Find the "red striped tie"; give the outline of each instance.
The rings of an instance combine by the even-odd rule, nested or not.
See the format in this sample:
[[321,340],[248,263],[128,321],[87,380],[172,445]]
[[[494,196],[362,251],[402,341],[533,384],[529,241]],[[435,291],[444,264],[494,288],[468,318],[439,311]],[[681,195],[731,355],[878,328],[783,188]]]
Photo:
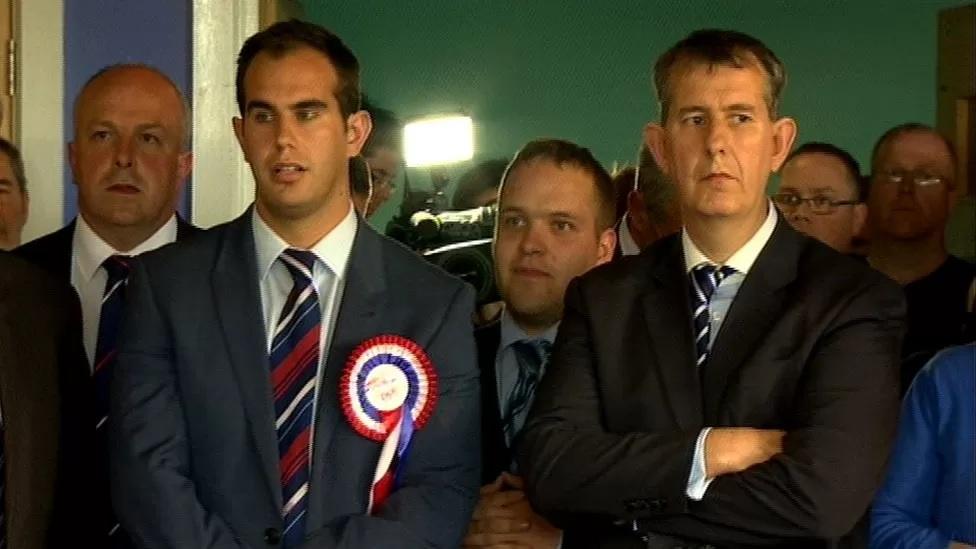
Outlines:
[[280,462],[284,527],[282,548],[289,549],[299,546],[304,538],[307,495],[310,475],[309,455],[316,375],[319,359],[321,317],[319,300],[312,278],[315,256],[311,252],[287,248],[279,258],[287,268],[293,279],[293,285],[276,326],[270,352],[271,378],[275,409]]

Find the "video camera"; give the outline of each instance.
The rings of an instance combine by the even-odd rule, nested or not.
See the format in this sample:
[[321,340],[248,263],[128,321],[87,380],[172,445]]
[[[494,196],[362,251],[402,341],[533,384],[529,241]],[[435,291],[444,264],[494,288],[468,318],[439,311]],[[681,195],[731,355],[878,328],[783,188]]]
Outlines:
[[476,289],[478,305],[499,300],[498,293],[495,286],[491,244],[493,236],[496,210],[494,206],[490,206],[458,211],[447,210],[447,198],[443,191],[447,181],[446,177],[432,177],[433,191],[412,190],[407,180],[404,186],[404,198],[399,213],[387,225],[386,234],[421,254],[424,258],[448,272],[471,284]]

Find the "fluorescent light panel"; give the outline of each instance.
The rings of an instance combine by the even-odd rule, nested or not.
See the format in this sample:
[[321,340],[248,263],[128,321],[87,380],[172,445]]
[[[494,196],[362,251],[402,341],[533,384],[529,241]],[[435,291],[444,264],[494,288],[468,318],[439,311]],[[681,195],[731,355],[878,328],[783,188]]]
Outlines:
[[406,124],[403,131],[405,160],[408,167],[422,167],[442,165],[469,160],[473,157],[473,123],[471,117],[459,115],[449,115],[423,118]]

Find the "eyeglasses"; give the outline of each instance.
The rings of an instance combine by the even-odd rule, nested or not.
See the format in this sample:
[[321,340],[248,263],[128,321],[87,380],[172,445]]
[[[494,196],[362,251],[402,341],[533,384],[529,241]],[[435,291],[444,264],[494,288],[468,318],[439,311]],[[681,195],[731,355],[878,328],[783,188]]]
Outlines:
[[856,200],[833,200],[827,196],[817,195],[810,197],[803,197],[797,194],[791,193],[778,193],[771,199],[785,210],[793,210],[799,207],[802,203],[807,202],[813,214],[824,215],[834,212],[840,206],[856,205],[860,202]]
[[916,187],[922,188],[935,186],[944,183],[948,183],[948,179],[943,177],[921,172],[887,171],[883,171],[878,174],[876,179],[880,182],[900,186],[904,181],[909,181]]

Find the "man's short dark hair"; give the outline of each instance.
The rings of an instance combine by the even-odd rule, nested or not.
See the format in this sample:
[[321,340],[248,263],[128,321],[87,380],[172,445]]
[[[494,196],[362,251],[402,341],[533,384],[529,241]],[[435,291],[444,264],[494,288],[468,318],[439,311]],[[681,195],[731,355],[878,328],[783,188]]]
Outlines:
[[635,189],[641,193],[649,216],[655,223],[666,224],[678,221],[674,217],[679,216],[680,208],[676,206],[677,194],[675,186],[659,167],[653,155],[646,145],[642,145],[639,152],[637,171],[635,175]]
[[597,200],[597,214],[596,219],[598,232],[613,227],[615,222],[615,196],[612,178],[603,166],[599,163],[588,149],[568,141],[557,139],[542,139],[529,142],[518,151],[507,167],[502,178],[502,189],[509,176],[517,167],[538,159],[545,159],[561,167],[568,165],[579,168],[592,176]]
[[460,176],[452,198],[452,208],[459,210],[464,210],[481,206],[475,202],[478,196],[489,190],[497,191],[510,161],[502,159],[492,159],[480,162]]
[[370,155],[380,148],[389,148],[401,155],[403,123],[394,112],[377,106],[365,98],[362,103],[362,109],[369,113],[372,121],[372,128],[368,137],[363,146],[362,154]]
[[954,172],[956,168],[957,154],[953,145],[943,134],[931,126],[921,123],[913,122],[898,125],[887,130],[878,140],[873,147],[871,157],[871,162],[872,174],[877,172],[881,152],[883,148],[896,138],[907,133],[926,133],[937,137],[944,145],[950,156]]
[[855,194],[855,198],[859,201],[865,200],[865,191],[860,166],[856,159],[847,151],[839,147],[832,144],[821,142],[807,142],[796,148],[788,157],[784,163],[784,167],[797,157],[806,154],[821,154],[831,156],[835,158],[841,162],[847,172]]
[[719,66],[738,68],[745,68],[757,62],[765,74],[767,86],[766,95],[767,108],[772,119],[776,119],[781,95],[786,83],[786,74],[784,66],[774,53],[758,39],[740,32],[728,30],[706,29],[695,31],[672,47],[657,60],[654,66],[654,83],[659,102],[662,122],[666,121],[672,100],[670,89],[671,81],[675,68],[685,63],[704,64],[712,68]]
[[4,153],[9,158],[14,177],[19,188],[22,193],[27,193],[27,180],[22,155],[16,146],[4,138],[0,137],[0,152]]
[[344,118],[360,110],[361,100],[360,90],[359,63],[355,56],[339,37],[326,29],[313,23],[293,19],[288,21],[278,22],[248,38],[244,43],[238,56],[236,78],[236,97],[240,112],[244,114],[246,103],[244,84],[244,79],[248,68],[258,54],[266,51],[275,58],[279,58],[299,48],[308,47],[318,51],[330,60],[338,75],[338,83],[335,94]]

